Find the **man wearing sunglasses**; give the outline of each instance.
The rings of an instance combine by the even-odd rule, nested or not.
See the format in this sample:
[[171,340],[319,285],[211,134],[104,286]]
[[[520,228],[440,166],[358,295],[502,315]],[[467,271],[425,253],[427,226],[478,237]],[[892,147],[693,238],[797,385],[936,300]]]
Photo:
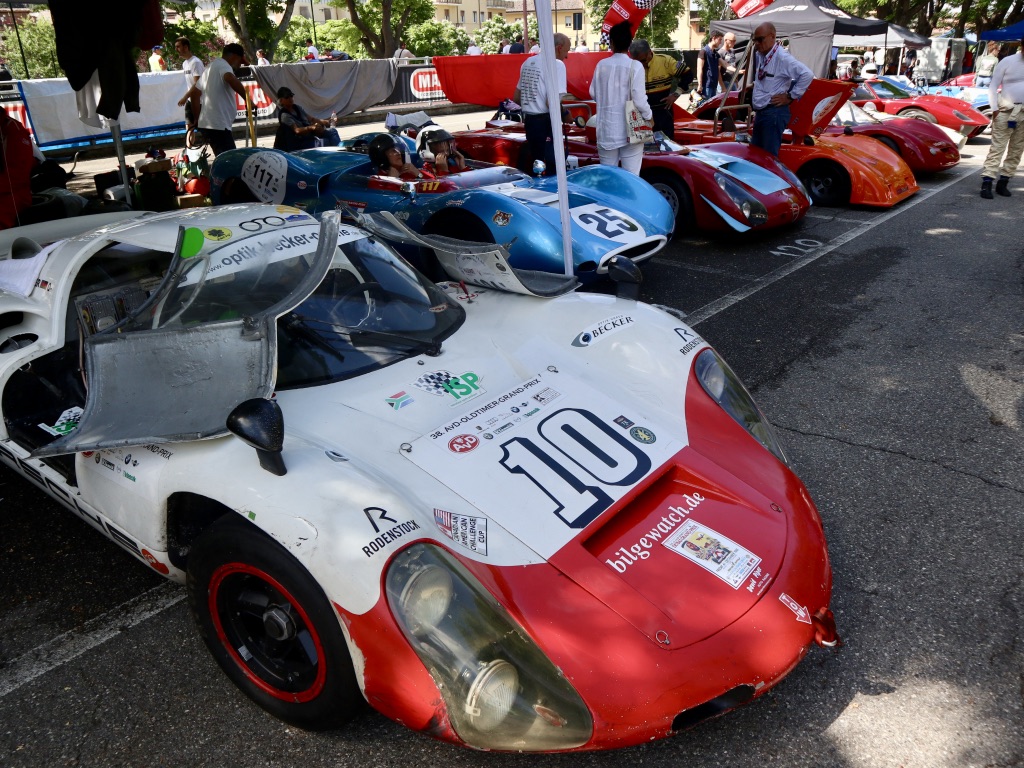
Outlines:
[[783,133],[790,119],[790,105],[804,94],[813,79],[813,74],[807,66],[793,58],[776,40],[776,29],[772,23],[766,22],[757,27],[752,38],[755,55],[755,78],[752,96],[752,104],[755,114],[751,143],[764,149],[773,155],[778,156]]

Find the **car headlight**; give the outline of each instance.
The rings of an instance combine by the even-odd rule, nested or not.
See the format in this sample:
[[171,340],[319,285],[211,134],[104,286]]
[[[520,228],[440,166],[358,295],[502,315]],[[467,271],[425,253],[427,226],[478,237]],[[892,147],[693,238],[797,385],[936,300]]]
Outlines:
[[971,118],[966,115],[958,110],[953,110],[953,114],[956,118],[962,122],[967,123],[972,122]]
[[805,188],[802,182],[796,174],[784,164],[776,158],[771,158],[775,165],[775,172],[782,176],[794,187],[801,191],[809,201],[810,197]]
[[714,176],[716,182],[722,191],[726,193],[743,215],[751,226],[756,226],[766,223],[768,219],[767,210],[761,202],[744,190],[737,183],[717,171]]
[[589,711],[572,685],[492,596],[452,555],[436,545],[418,543],[399,553],[390,564],[385,581],[389,608],[409,643],[432,676],[446,704],[448,717],[454,730],[465,743],[475,748],[524,751],[549,751],[580,746],[590,739],[593,726]]
[[699,354],[695,362],[695,373],[705,392],[727,412],[730,416],[782,462],[788,465],[788,461],[774,430],[761,412],[740,380],[724,361],[714,350],[709,348]]

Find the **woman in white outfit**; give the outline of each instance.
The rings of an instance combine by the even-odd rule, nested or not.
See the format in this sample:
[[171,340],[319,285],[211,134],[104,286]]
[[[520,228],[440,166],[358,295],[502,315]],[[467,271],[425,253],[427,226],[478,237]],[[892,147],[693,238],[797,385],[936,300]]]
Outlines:
[[598,62],[590,87],[590,95],[597,105],[597,145],[601,164],[618,166],[638,176],[641,168],[644,144],[629,144],[625,112],[625,103],[630,97],[643,118],[649,122],[652,117],[645,90],[645,72],[641,62],[632,59],[626,54],[633,37],[629,22],[621,22],[610,29],[609,40],[613,55]]

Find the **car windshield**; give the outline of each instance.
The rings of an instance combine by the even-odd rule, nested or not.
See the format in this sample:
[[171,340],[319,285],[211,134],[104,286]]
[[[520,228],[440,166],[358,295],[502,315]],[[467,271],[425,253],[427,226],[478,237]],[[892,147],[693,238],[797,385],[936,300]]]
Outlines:
[[463,309],[426,278],[411,267],[378,239],[361,234],[357,237],[340,242],[331,268],[316,290],[292,311],[278,319],[278,364],[277,389],[281,390],[325,384],[357,376],[417,354],[437,354],[442,341],[459,329],[465,317]]
[[913,98],[912,94],[890,83],[879,80],[870,82],[870,86],[874,93],[876,98],[884,100],[897,99],[906,99]]
[[877,123],[882,121],[878,118],[852,102],[848,102],[843,105],[832,119],[830,124],[838,126],[852,126]]

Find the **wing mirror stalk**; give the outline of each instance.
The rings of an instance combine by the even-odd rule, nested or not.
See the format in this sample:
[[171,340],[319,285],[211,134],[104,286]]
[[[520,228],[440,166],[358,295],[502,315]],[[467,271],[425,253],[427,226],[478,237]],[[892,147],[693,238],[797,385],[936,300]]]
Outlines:
[[226,426],[229,431],[256,450],[261,468],[275,475],[282,476],[287,472],[282,455],[284,428],[283,412],[276,401],[262,398],[255,398],[243,402],[234,408],[227,418]]

